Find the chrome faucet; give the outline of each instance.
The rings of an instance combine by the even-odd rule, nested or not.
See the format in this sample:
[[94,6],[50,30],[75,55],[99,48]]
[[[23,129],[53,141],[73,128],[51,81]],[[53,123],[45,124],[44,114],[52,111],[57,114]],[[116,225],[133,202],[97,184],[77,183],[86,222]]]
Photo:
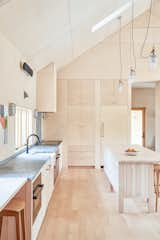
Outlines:
[[26,151],[27,155],[29,152],[29,141],[30,137],[36,137],[38,141],[39,144],[40,142],[40,140],[38,135],[33,133],[34,134],[29,135],[27,138]]

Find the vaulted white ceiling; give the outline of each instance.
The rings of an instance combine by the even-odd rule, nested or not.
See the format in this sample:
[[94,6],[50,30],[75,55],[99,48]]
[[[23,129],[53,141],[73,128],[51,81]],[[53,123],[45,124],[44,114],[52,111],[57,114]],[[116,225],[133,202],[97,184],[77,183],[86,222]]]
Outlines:
[[[94,33],[91,32],[91,27],[98,22],[129,1],[130,0],[26,0],[11,0],[0,8],[0,30],[19,50],[24,58],[28,61],[38,70],[52,61],[56,63],[57,67],[60,68],[72,61],[88,49],[91,48],[103,40],[118,29],[118,22],[116,19],[98,31]],[[135,17],[141,14],[148,8],[150,1],[148,0],[135,0]],[[123,15],[122,21],[125,26],[131,19],[131,9],[128,9]]]

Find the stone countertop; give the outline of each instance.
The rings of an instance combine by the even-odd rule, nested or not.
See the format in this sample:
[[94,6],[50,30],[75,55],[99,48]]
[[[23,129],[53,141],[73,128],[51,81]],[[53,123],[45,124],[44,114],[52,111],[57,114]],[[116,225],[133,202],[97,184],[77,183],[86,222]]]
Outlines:
[[62,143],[57,141],[55,142],[51,142],[47,144],[46,142],[39,145],[34,146],[29,149],[29,155],[24,152],[12,158],[11,156],[10,160],[8,160],[2,165],[0,167],[0,211],[5,208],[5,207],[8,203],[16,194],[23,186],[26,182],[28,180],[33,180],[37,175],[40,171],[43,166],[50,158],[51,154],[56,154],[58,147],[58,146]]
[[8,178],[4,177],[6,178],[0,178],[0,211],[2,211],[8,203],[16,194],[24,185],[26,182],[26,178]]
[[39,172],[45,163],[49,160],[51,152],[56,154],[59,144],[53,145],[40,144],[42,145],[37,145],[30,148],[29,153],[30,154],[26,154],[25,152],[10,160],[6,163],[0,166],[0,178],[7,178],[20,177],[25,178],[32,181]]

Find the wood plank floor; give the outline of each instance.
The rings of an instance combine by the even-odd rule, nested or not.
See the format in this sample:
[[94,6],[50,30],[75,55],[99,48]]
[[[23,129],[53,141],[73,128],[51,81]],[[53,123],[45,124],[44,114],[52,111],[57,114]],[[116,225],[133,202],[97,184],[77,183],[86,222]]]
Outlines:
[[117,194],[110,192],[110,188],[102,170],[88,169],[80,169],[72,168],[65,171],[62,175],[51,200],[47,213],[39,235],[38,240],[114,240],[160,240],[160,214],[146,214],[147,209],[145,203],[139,203],[127,202],[127,209],[128,213],[122,214],[118,214],[117,198]]

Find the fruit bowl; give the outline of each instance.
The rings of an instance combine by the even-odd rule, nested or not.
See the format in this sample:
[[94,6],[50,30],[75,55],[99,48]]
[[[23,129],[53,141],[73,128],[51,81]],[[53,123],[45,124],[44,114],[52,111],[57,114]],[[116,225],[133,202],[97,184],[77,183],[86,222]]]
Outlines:
[[131,156],[136,156],[138,152],[138,150],[137,152],[134,148],[130,148],[125,151],[126,155]]

